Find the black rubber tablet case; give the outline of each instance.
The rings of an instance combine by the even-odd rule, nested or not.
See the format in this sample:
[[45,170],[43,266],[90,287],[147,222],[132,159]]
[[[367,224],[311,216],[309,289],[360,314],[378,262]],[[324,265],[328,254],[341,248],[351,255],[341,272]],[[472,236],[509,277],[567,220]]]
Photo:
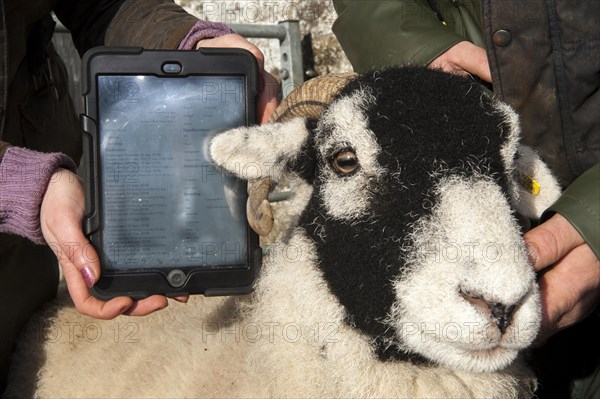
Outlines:
[[[81,168],[84,172],[86,196],[86,216],[82,227],[99,256],[102,264],[103,250],[101,216],[103,209],[99,193],[100,181],[98,166],[99,152],[97,122],[98,112],[96,75],[140,75],[170,76],[174,74],[187,75],[212,75],[216,76],[243,75],[246,81],[246,125],[255,124],[256,99],[258,92],[258,70],[255,58],[247,51],[240,49],[205,49],[194,51],[146,50],[139,48],[99,47],[86,52],[82,62],[82,83],[86,114],[81,115],[84,151]],[[256,234],[246,225],[247,257],[247,268],[225,269],[188,268],[184,271],[177,269],[140,269],[132,271],[108,271],[103,268],[101,277],[92,290],[95,296],[105,299],[121,296],[127,296],[138,299],[157,294],[172,296],[201,293],[207,296],[244,294],[251,291],[261,263],[262,254]],[[165,64],[181,65],[181,71],[176,71],[163,68]]]

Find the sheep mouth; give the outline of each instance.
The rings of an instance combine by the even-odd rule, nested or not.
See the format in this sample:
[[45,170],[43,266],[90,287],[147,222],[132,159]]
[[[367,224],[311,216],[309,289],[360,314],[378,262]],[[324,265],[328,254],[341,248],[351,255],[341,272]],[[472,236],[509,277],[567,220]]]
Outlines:
[[492,372],[507,367],[515,360],[518,355],[518,351],[514,349],[503,347],[501,344],[486,350],[470,350],[465,354],[472,360],[468,363],[472,364],[473,371],[480,372]]
[[515,349],[506,348],[501,345],[497,345],[491,348],[483,350],[471,350],[467,352],[472,356],[483,359],[488,359],[494,357],[506,355],[506,354],[515,352]]
[[476,347],[473,345],[450,343],[437,348],[435,356],[431,353],[427,354],[423,353],[424,356],[440,366],[471,373],[486,373],[498,371],[510,366],[517,359],[520,350],[504,343],[498,343]]
[[452,344],[445,346],[444,354],[440,357],[431,359],[443,366],[458,370],[477,373],[481,373],[494,372],[505,368],[511,365],[518,356],[520,349],[503,342],[480,345]]

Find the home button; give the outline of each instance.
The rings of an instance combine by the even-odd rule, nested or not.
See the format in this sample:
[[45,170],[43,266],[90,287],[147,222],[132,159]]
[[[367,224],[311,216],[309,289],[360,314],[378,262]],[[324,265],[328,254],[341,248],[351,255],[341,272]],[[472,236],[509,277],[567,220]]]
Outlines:
[[184,285],[186,280],[186,276],[184,272],[180,270],[176,269],[170,272],[167,277],[169,284],[175,288],[178,288]]

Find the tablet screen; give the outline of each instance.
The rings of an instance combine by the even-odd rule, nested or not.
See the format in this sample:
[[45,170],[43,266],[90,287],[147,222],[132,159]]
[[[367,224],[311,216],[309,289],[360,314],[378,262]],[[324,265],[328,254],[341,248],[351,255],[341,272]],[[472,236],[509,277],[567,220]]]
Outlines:
[[198,76],[176,77],[138,76],[98,76],[99,155],[100,183],[100,195],[104,211],[101,215],[104,265],[107,269],[183,268],[188,267],[224,268],[245,267],[247,247],[246,234],[245,196],[243,183],[217,169],[210,161],[208,151],[209,140],[217,132],[244,125],[245,119],[245,107],[244,78],[236,76]]

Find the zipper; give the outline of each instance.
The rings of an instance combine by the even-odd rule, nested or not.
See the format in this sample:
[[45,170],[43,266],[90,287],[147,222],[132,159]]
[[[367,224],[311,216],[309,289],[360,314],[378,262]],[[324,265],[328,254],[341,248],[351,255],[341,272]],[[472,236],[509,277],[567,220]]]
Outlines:
[[[441,23],[442,25],[447,26],[446,22],[443,17],[436,0],[426,0],[429,5],[431,9]],[[456,5],[456,0],[452,2]]]

